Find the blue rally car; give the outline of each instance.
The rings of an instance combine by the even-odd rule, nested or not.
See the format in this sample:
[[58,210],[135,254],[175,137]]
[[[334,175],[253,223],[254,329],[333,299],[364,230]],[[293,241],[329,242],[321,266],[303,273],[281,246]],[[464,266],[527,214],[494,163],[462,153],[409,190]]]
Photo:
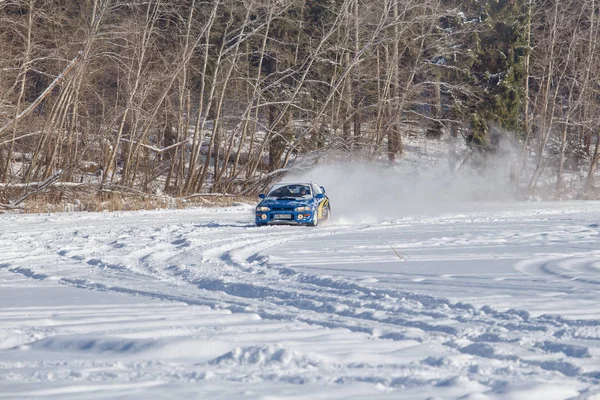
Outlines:
[[300,224],[313,226],[317,226],[320,220],[328,220],[331,215],[329,199],[325,194],[325,189],[312,182],[310,183],[280,183],[272,186],[267,195],[261,193],[258,197],[262,199],[256,207],[256,225],[261,226],[269,224]]

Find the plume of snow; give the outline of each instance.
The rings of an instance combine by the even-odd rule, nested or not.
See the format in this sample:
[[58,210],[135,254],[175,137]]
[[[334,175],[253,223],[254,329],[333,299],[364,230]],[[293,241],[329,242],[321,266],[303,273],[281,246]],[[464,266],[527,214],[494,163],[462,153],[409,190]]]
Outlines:
[[344,156],[318,165],[310,170],[286,176],[283,181],[313,181],[324,187],[331,201],[332,212],[338,222],[372,222],[403,217],[418,213],[456,212],[473,210],[473,207],[483,207],[491,202],[508,201],[514,199],[514,158],[509,150],[499,151],[496,155],[479,158],[477,154],[464,151],[460,154],[453,150],[449,150],[443,155],[430,160],[409,156],[391,165],[384,161]]

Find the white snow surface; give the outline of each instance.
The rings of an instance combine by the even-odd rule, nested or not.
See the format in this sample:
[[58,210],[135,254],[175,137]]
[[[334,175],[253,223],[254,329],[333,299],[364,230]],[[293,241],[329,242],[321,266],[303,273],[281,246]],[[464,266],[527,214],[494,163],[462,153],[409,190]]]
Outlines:
[[526,399],[531,400],[600,399],[600,202],[540,203],[473,203],[447,210],[435,207],[402,215],[382,206],[370,219],[368,202],[335,201],[335,190],[331,193],[334,221],[315,228],[287,226],[254,227],[253,205],[239,205],[227,208],[106,213],[0,214],[0,399],[421,399]]

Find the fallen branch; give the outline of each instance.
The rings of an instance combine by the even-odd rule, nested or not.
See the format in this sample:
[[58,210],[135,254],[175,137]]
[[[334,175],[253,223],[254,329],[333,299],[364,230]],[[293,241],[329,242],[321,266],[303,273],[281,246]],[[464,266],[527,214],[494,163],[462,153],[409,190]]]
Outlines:
[[[19,206],[14,206],[14,207],[9,204],[6,204],[0,203],[0,208],[8,210],[21,210],[24,208]],[[3,212],[1,211],[0,211],[1,214]]]
[[392,250],[400,260],[404,261],[405,260],[404,256],[399,253],[399,252],[395,250],[393,246],[388,242],[386,242],[390,247]]
[[196,193],[198,194],[193,194],[182,198],[188,200],[189,199],[197,197],[235,197],[235,196],[231,194],[213,193]]
[[55,183],[60,177],[63,171],[61,169],[54,173],[54,174],[44,181],[40,183],[34,184],[30,184],[29,187],[31,190],[25,193],[15,201],[12,201],[7,205],[2,204],[1,207],[9,209],[19,209],[18,205],[20,204],[32,195],[40,192],[44,190]]
[[26,134],[10,139],[0,142],[0,146],[13,142],[15,142],[21,139],[28,137],[37,135],[41,133],[43,133],[43,131],[35,131],[37,132],[33,132]]
[[[21,183],[0,183],[0,189],[8,190],[13,189],[24,189],[29,188],[33,186],[37,186],[42,184],[44,182],[35,182],[27,184]],[[88,183],[68,182],[56,182],[52,187],[59,188],[76,188],[90,186],[98,186],[93,184]]]
[[160,197],[153,194],[148,193],[132,188],[120,185],[106,185],[98,189],[99,192],[123,195],[134,195],[139,196],[144,198],[147,197],[157,198]]
[[[134,141],[133,142],[137,144],[142,147],[146,148],[155,152],[160,153],[167,151],[171,149],[182,145],[188,143],[188,142],[187,138],[186,140],[182,141],[166,147],[164,148],[159,148]],[[126,138],[121,138],[121,141],[130,142],[132,141],[130,140]]]

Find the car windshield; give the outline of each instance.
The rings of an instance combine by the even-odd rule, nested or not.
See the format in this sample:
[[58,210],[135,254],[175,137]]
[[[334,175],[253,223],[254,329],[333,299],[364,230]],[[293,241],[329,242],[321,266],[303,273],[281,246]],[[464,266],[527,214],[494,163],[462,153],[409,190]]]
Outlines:
[[273,197],[287,197],[300,198],[306,196],[310,196],[311,194],[310,188],[308,185],[296,184],[292,184],[290,185],[286,185],[273,188],[269,193],[268,196]]

